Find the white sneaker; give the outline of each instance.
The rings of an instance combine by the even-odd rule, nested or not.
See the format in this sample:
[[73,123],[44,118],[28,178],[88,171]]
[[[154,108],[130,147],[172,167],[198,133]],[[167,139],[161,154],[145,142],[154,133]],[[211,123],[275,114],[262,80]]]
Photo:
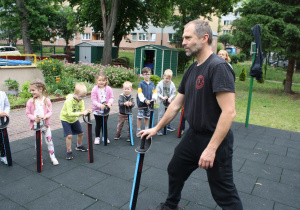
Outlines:
[[49,153],[51,161],[53,164],[54,165],[58,165],[59,163],[54,154],[54,153],[50,154]]
[[7,159],[6,157],[1,157],[1,162],[3,162],[6,166],[8,164]]
[[94,143],[94,144],[99,145],[100,143],[100,138],[98,137],[96,137]]
[[[109,145],[110,141],[107,137],[107,142]],[[104,137],[102,137],[102,141],[104,141]]]

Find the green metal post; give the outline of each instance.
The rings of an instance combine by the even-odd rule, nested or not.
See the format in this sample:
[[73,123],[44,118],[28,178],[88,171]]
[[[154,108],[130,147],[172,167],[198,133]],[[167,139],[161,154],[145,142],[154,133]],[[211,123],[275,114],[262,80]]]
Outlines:
[[53,46],[53,54],[57,54],[55,52],[55,46]]
[[[251,101],[252,97],[253,83],[253,78],[251,75],[249,90],[248,104],[247,109],[247,113],[246,118],[245,127],[248,127],[250,113]],[[255,57],[257,53],[256,52],[256,45],[254,42],[253,48],[253,52],[252,50],[253,55],[252,60],[252,64],[254,63]]]
[[42,45],[40,45],[41,57],[43,57],[43,49]]

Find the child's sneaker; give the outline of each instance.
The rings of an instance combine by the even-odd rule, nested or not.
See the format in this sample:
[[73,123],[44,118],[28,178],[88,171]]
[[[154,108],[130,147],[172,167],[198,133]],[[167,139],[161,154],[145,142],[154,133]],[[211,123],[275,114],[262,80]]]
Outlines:
[[170,125],[168,125],[167,128],[168,131],[172,131],[170,132],[177,130]]
[[54,153],[50,154],[49,153],[51,161],[53,164],[54,165],[58,165],[59,163],[54,154]]
[[7,159],[6,157],[1,157],[1,162],[3,162],[6,166],[8,164]]
[[184,130],[182,130],[181,133],[182,136],[184,134]]
[[82,145],[79,146],[76,146],[75,149],[79,151],[86,152],[89,150],[84,146]]
[[99,145],[100,143],[100,137],[96,137],[94,143],[94,144]]
[[137,134],[142,130],[137,130],[136,133],[137,138],[140,138],[141,136],[141,134]]
[[159,136],[163,135],[162,131],[160,129],[157,133],[158,137]]
[[122,135],[116,135],[114,138],[114,140],[119,140],[121,136]]
[[69,160],[73,159],[73,157],[72,152],[67,152],[66,159]]
[[129,138],[125,141],[130,142],[131,142],[131,139]]
[[[107,142],[109,145],[110,141],[107,137]],[[102,141],[104,141],[104,137],[102,137]]]

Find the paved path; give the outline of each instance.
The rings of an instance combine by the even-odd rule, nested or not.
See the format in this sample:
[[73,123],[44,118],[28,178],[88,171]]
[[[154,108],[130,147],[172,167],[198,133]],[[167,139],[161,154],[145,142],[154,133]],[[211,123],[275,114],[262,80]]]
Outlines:
[[[136,139],[133,147],[123,138],[117,141],[112,140],[115,134],[117,122],[117,114],[111,114],[108,121],[108,136],[112,143],[107,146],[99,145],[94,145],[94,163],[88,163],[88,154],[74,150],[74,159],[70,161],[65,160],[66,148],[62,128],[53,129],[53,137],[55,145],[55,151],[60,164],[56,166],[51,165],[44,143],[43,148],[44,165],[42,173],[36,173],[34,138],[30,132],[27,137],[18,137],[25,134],[28,127],[28,120],[24,118],[24,109],[11,114],[11,126],[16,119],[21,123],[20,128],[25,127],[23,132],[14,134],[17,141],[11,142],[13,164],[11,168],[0,163],[0,209],[39,209],[48,210],[59,209],[128,209],[137,155],[134,151],[140,140]],[[235,183],[244,206],[244,210],[291,210],[300,209],[300,133],[252,125],[247,128],[241,123],[233,122],[232,129],[235,136],[233,166]],[[141,180],[140,190],[136,210],[145,209],[149,206],[155,206],[166,198],[168,189],[167,167],[175,147],[179,142],[175,132],[171,132],[166,136],[154,136],[152,147],[145,156],[143,172]],[[219,209],[211,196],[205,170],[199,169],[193,173],[184,186],[180,206],[186,210]],[[179,126],[179,114],[171,124],[175,127]],[[11,137],[18,124],[14,124],[8,131]],[[62,103],[54,104],[54,110],[60,110]],[[82,123],[85,132],[84,143],[86,143],[86,124]],[[72,147],[74,148],[76,141],[74,137]],[[134,117],[133,128],[136,124],[136,118]],[[122,134],[126,138],[125,128]],[[113,90],[116,96],[117,90]],[[136,117],[136,108],[134,112]],[[155,122],[157,118],[156,112]]]

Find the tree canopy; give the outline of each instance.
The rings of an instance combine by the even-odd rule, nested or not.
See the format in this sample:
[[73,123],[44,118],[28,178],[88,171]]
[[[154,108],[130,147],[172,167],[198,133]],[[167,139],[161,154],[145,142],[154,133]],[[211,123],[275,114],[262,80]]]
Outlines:
[[222,43],[225,47],[225,49],[227,45],[230,45],[232,37],[232,35],[228,33],[220,35],[218,37],[218,42]]
[[262,49],[265,56],[269,52],[276,52],[285,57],[288,58],[289,62],[285,84],[284,91],[288,93],[292,93],[291,89],[294,63],[296,59],[300,59],[300,5],[299,0],[250,0],[243,3],[242,7],[239,10],[242,18],[233,22],[233,44],[241,48],[245,53],[249,54],[250,45],[253,38],[251,28],[255,25],[259,23],[262,29],[261,36]]

